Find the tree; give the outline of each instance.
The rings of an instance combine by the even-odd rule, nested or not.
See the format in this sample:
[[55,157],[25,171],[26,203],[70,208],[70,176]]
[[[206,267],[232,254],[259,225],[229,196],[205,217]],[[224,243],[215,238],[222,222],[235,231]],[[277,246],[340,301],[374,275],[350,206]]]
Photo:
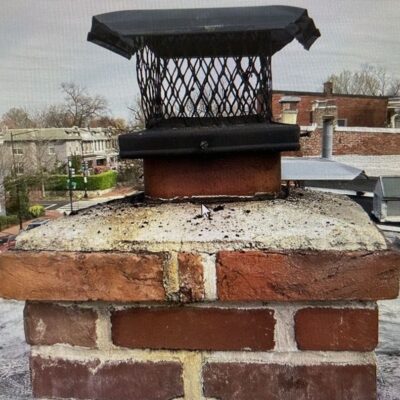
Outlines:
[[2,204],[5,204],[5,197],[4,180],[7,176],[10,173],[12,164],[11,153],[6,151],[6,146],[3,144],[1,134],[0,135],[0,209]]
[[131,126],[134,127],[144,129],[145,125],[145,117],[143,108],[140,97],[138,95],[134,100],[133,104],[127,107],[131,114],[130,123]]
[[[50,152],[51,145],[51,141],[37,129],[33,129],[14,134],[14,138],[15,148],[23,148],[23,154],[15,156],[15,166],[12,155],[12,148],[9,141],[0,146],[0,176],[5,178],[17,174],[21,178],[23,177],[30,188],[41,186],[43,197],[45,194],[45,183],[49,175],[55,170],[57,162],[57,156],[55,152]],[[18,143],[21,133],[24,137],[23,143]],[[17,170],[13,170],[14,166]]]
[[127,125],[126,121],[122,118],[115,118],[108,116],[101,116],[97,118],[92,120],[90,124],[90,127],[95,128],[113,128],[117,131],[126,131],[127,129]]
[[113,118],[108,115],[108,102],[102,95],[90,95],[85,88],[73,83],[61,83],[61,89],[65,96],[65,102],[58,104],[51,104],[35,112],[30,112],[22,107],[11,107],[0,119],[0,126],[7,127],[10,129],[52,128],[66,128],[75,126],[82,127],[86,127],[92,124],[97,127],[113,127],[117,129],[124,129],[126,126],[124,119]]
[[400,94],[400,80],[387,72],[387,71],[384,67],[367,64],[363,64],[360,70],[356,71],[344,70],[338,74],[333,74],[327,79],[333,83],[333,92],[339,94],[353,94],[379,96],[394,96]]
[[65,105],[61,104],[56,105],[51,105],[39,111],[33,118],[37,127],[40,128],[48,128],[52,127],[57,128],[68,127],[72,127],[73,125],[71,116],[68,114]]
[[11,129],[15,129],[34,128],[36,127],[34,122],[26,109],[21,107],[11,107],[7,112],[3,114],[1,120],[1,124]]
[[71,168],[73,168],[74,169],[76,174],[78,174],[81,172],[82,164],[82,157],[79,155],[75,155],[77,154],[70,156],[71,164]]
[[6,208],[7,214],[12,215],[19,215],[23,218],[27,218],[29,215],[29,206],[28,183],[28,179],[23,176],[17,177],[9,177],[5,179],[4,184],[6,192]]
[[95,117],[99,117],[102,113],[106,113],[108,108],[107,100],[102,96],[98,95],[92,96],[88,94],[86,88],[80,86],[74,83],[62,83],[61,88],[65,95],[65,109],[68,116],[71,120],[72,126],[84,127],[88,126]]
[[35,180],[39,183],[41,188],[42,196],[45,197],[45,184],[50,174],[54,172],[58,160],[56,154],[49,153],[49,148],[51,144],[50,140],[36,132],[32,133],[32,138],[34,141],[34,148],[31,152],[27,158],[31,163],[34,167],[34,171],[31,174],[36,178]]
[[389,96],[400,96],[400,78],[396,78],[392,80],[388,93]]

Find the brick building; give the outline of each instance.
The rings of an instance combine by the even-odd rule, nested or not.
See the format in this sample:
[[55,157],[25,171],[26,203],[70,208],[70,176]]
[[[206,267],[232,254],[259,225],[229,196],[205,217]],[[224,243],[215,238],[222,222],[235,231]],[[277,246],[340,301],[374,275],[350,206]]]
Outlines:
[[[333,155],[362,155],[369,156],[392,155],[400,155],[400,129],[396,128],[376,128],[354,127],[336,127],[333,136]],[[305,156],[320,156],[322,145],[322,129],[316,128],[304,134],[300,139],[301,150],[297,152],[288,154],[288,155]]]
[[390,124],[391,127],[396,128],[400,128],[400,97],[393,97],[389,99],[388,104],[388,120]]
[[320,120],[320,110],[327,107],[336,108],[334,115],[337,126],[360,127],[388,127],[388,102],[389,98],[385,96],[374,96],[354,95],[334,94],[332,91],[332,82],[325,82],[323,92],[273,91],[273,99],[272,108],[274,120],[283,121],[286,114],[290,115],[297,114],[297,124],[304,126],[311,125],[316,122],[319,126]]
[[346,95],[332,93],[332,82],[326,82],[322,92],[274,91],[272,108],[274,120],[285,123],[297,123],[302,127],[301,150],[287,155],[306,156],[321,156],[323,121],[327,119],[333,120],[334,129],[332,146],[334,155],[346,155],[350,154],[369,155],[400,155],[400,149],[400,99],[381,96]]

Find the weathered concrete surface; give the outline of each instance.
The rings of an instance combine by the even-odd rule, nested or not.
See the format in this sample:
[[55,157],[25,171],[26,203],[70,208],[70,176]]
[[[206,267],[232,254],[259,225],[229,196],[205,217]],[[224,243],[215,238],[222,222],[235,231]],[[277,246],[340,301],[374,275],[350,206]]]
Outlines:
[[77,215],[57,220],[37,229],[21,234],[17,242],[17,249],[34,250],[77,251],[131,251],[135,250],[160,251],[196,251],[210,253],[220,250],[244,249],[331,250],[381,250],[387,248],[385,240],[360,206],[349,199],[333,195],[308,191],[295,191],[287,199],[213,204],[205,202],[206,206],[211,209],[211,220],[200,216],[200,204],[184,203],[171,203],[155,205],[145,204],[132,204],[127,200],[114,202],[89,209]]

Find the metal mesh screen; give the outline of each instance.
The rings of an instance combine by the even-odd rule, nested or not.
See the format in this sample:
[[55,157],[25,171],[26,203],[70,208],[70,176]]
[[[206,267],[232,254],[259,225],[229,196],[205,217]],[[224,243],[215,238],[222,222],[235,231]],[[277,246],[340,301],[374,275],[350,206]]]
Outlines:
[[137,54],[137,73],[141,96],[142,106],[146,121],[146,126],[151,127],[165,123],[176,123],[181,122],[185,125],[199,125],[207,121],[212,124],[217,124],[223,122],[233,123],[250,121],[271,121],[271,95],[272,91],[271,66],[271,57],[266,55],[235,57],[183,58],[162,58],[155,55],[148,47],[144,47]]

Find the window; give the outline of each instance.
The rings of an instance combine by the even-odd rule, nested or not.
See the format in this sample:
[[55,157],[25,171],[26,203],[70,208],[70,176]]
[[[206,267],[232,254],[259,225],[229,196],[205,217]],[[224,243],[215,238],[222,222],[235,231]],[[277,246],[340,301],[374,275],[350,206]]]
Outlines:
[[15,173],[18,174],[23,174],[24,172],[24,164],[22,162],[19,162],[15,163]]
[[396,128],[400,128],[400,114],[396,114],[395,116],[394,114],[393,121],[393,127]]
[[54,155],[56,154],[55,147],[53,146],[49,146],[48,149],[48,154],[50,155]]
[[17,147],[13,149],[14,156],[15,155],[23,155],[24,153],[23,154],[23,150],[24,149],[20,148]]
[[298,104],[297,102],[283,102],[282,105],[282,111],[290,110],[292,111],[296,111],[298,107],[297,108]]
[[347,119],[337,119],[337,126],[342,127],[346,127],[347,125]]

